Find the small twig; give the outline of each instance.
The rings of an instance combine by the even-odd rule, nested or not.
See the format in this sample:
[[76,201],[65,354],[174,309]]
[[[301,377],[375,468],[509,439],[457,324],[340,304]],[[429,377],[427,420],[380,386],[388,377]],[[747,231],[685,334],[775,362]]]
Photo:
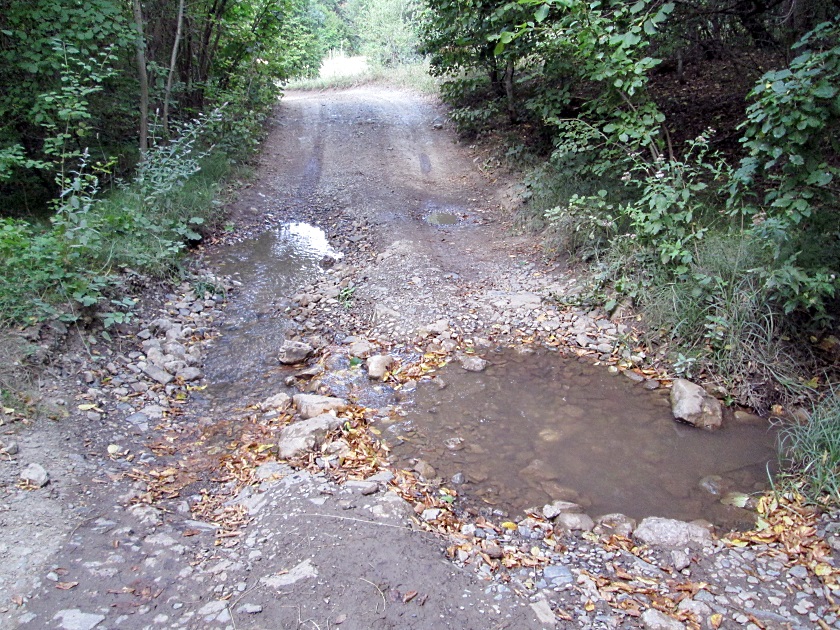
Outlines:
[[[379,586],[368,580],[364,578],[358,578],[361,580],[375,587],[381,596],[383,600],[383,614],[386,609],[386,600],[384,592],[380,588]],[[378,604],[375,610],[375,614],[378,614]]]
[[[362,523],[392,528],[409,531],[423,531],[421,530],[415,530],[407,526],[396,525],[363,519],[327,514],[303,512],[303,514],[307,516],[317,516]],[[422,532],[425,533],[432,533],[430,532]]]

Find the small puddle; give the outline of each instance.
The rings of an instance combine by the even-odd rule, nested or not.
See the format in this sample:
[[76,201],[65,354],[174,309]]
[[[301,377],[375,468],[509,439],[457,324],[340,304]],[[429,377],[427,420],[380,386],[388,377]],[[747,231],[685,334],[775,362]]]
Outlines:
[[[578,501],[592,517],[617,511],[638,519],[652,515],[689,520],[704,518],[721,527],[742,527],[751,524],[750,512],[721,504],[721,496],[729,491],[756,492],[768,487],[767,469],[775,464],[775,435],[766,427],[731,423],[714,434],[674,422],[665,390],[650,392],[620,375],[610,375],[603,366],[594,366],[550,352],[523,355],[508,350],[490,357],[491,365],[484,373],[469,373],[452,364],[437,375],[447,386],[441,390],[434,381],[420,382],[407,416],[381,428],[399,466],[410,468],[415,457],[430,463],[448,487],[456,487],[469,504],[497,508],[514,515],[557,499]],[[466,477],[466,485],[454,486],[448,481],[459,472]]]
[[440,212],[430,214],[426,218],[426,222],[432,225],[438,226],[447,225],[454,225],[458,223],[459,219],[456,215],[450,213]]
[[266,375],[277,368],[276,352],[286,336],[286,321],[283,312],[293,294],[322,272],[321,261],[326,257],[337,259],[343,256],[331,247],[323,230],[307,223],[293,222],[264,233],[255,238],[231,245],[210,260],[222,273],[242,282],[226,309],[226,321],[204,368],[210,384],[204,394],[213,399],[232,403],[247,395],[250,399],[256,392],[277,393],[269,388],[277,383],[272,379],[267,380]]

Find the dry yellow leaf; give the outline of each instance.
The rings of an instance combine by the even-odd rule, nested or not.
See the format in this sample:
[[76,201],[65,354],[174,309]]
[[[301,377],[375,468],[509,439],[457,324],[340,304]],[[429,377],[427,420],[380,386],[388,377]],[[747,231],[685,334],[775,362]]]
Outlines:
[[716,630],[719,628],[723,620],[723,616],[719,613],[715,613],[709,617],[709,622],[712,627]]

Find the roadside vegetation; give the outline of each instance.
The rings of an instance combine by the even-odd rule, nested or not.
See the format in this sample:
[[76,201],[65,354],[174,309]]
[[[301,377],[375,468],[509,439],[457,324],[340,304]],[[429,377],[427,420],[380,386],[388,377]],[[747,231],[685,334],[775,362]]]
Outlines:
[[476,0],[429,0],[428,18],[422,23],[423,45],[461,132],[469,136],[495,135],[506,142],[508,160],[527,171],[527,202],[520,216],[522,226],[544,231],[548,252],[589,268],[587,287],[574,300],[611,311],[633,303],[647,327],[647,342],[679,375],[722,388],[728,401],[790,418],[790,410],[819,403],[809,421],[784,433],[789,464],[810,475],[812,495],[840,500],[836,483],[840,429],[836,383],[840,344],[837,339],[840,260],[840,154],[840,24],[835,2],[775,3],[717,2],[526,0],[507,4]]

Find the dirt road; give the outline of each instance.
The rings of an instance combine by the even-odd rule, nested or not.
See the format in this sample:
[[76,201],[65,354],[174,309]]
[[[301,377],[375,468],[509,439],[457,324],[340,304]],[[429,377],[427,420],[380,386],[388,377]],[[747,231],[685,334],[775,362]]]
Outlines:
[[[478,516],[473,523],[457,523],[435,485],[426,495],[399,484],[408,478],[388,465],[362,420],[397,416],[412,387],[374,382],[359,365],[371,354],[392,357],[396,373],[432,356],[466,361],[498,344],[572,344],[598,359],[601,345],[628,331],[592,313],[562,311],[548,296],[572,291],[575,281],[542,262],[536,242],[510,234],[512,197],[475,152],[457,143],[436,105],[404,92],[369,88],[330,93],[289,93],[277,110],[253,180],[230,204],[231,232],[196,261],[197,280],[177,285],[167,295],[148,295],[140,321],[110,343],[85,336],[86,349],[57,361],[50,397],[58,420],[13,430],[20,451],[2,462],[1,626],[66,630],[164,628],[214,629],[339,628],[483,628],[617,627],[682,628],[684,623],[737,628],[754,620],[798,626],[830,613],[821,585],[796,559],[727,547],[698,526],[668,525],[679,549],[608,546],[594,534],[553,532],[549,518],[526,518],[511,532]],[[285,396],[302,392],[329,394],[353,403],[343,419],[345,430],[317,453],[280,460],[276,454],[290,417],[304,415],[300,401],[294,414]],[[277,358],[288,339],[307,344],[312,354],[307,365],[281,366]],[[42,465],[50,480],[31,474],[24,488],[17,480],[29,464]]]

